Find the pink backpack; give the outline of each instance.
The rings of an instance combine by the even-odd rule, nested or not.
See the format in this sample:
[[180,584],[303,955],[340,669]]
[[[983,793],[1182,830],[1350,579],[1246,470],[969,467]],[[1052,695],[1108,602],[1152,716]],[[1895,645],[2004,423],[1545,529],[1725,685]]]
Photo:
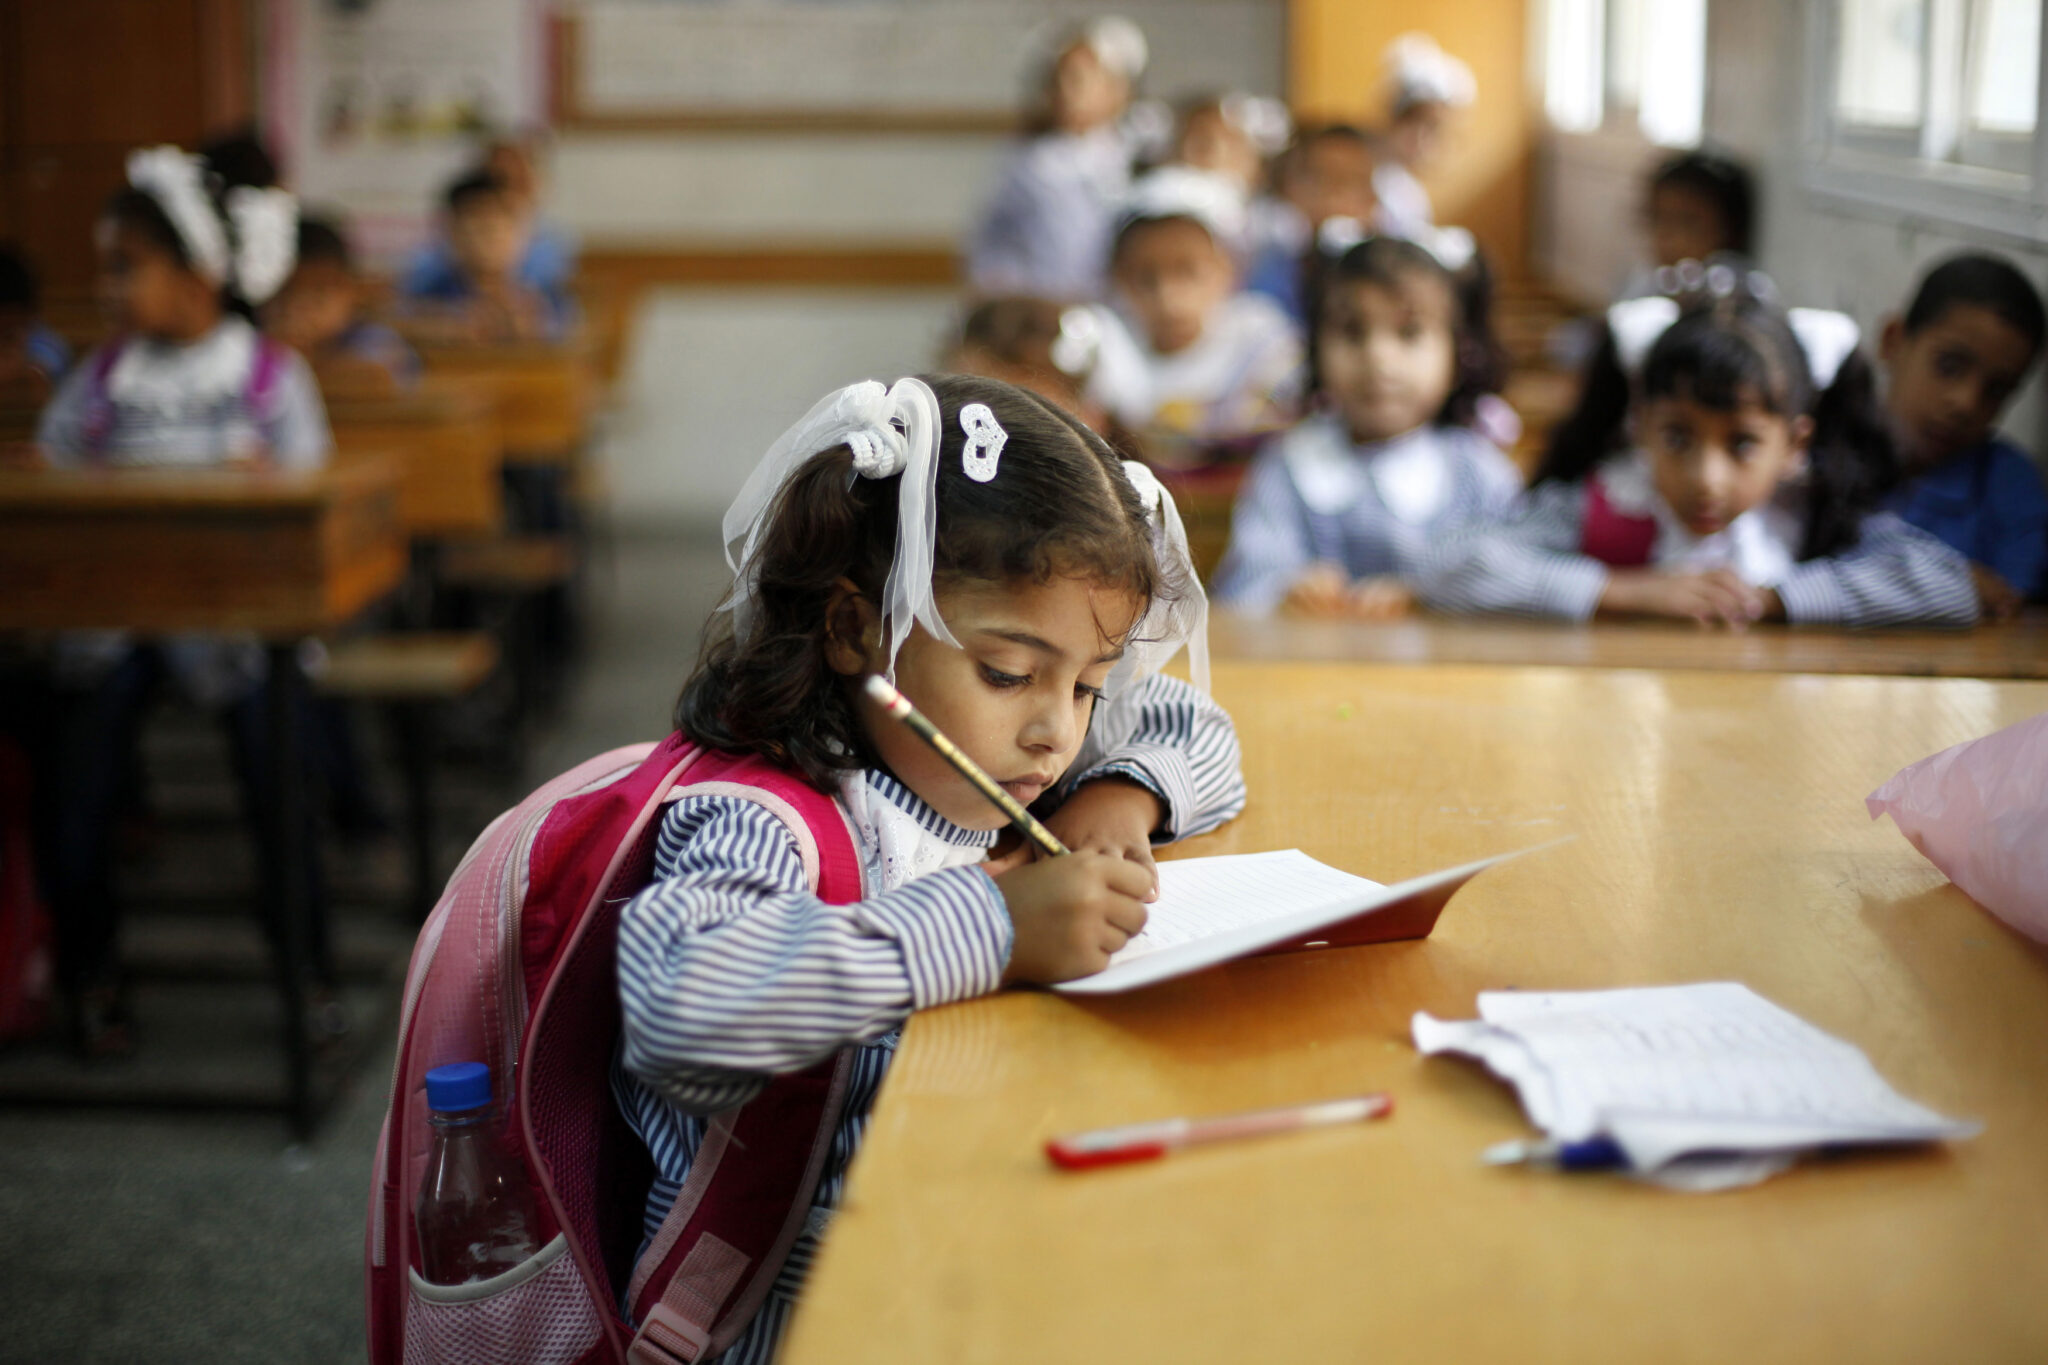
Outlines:
[[[816,892],[828,902],[848,904],[861,896],[860,863],[837,803],[766,760],[701,750],[678,735],[660,744],[616,749],[555,778],[491,824],[470,848],[420,934],[407,976],[392,1094],[376,1157],[365,1248],[371,1365],[578,1365],[695,1362],[725,1349],[757,1311],[804,1222],[841,1110],[852,1050],[771,1083],[753,1102],[714,1117],[677,1203],[636,1267],[652,1160],[618,1112],[608,1083],[620,1022],[614,954],[619,907],[650,880],[655,836],[666,804],[683,794],[720,794],[755,801],[778,816],[796,837]],[[461,1060],[491,1065],[509,1147],[522,1157],[540,1213],[544,1249],[519,1267],[478,1284],[441,1288],[418,1278],[413,1208],[431,1140],[423,1080],[428,1069]],[[618,1308],[629,1285],[637,1335]]]

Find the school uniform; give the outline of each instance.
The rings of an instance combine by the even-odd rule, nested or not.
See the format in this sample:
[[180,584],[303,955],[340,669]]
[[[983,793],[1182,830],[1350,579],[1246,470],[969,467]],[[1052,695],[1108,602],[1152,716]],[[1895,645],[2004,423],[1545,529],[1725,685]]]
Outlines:
[[1806,518],[1805,492],[1795,483],[1710,537],[1693,537],[1656,494],[1646,455],[1636,452],[1610,461],[1580,483],[1547,482],[1525,492],[1504,524],[1466,531],[1432,552],[1416,584],[1419,597],[1431,607],[1450,612],[1495,612],[1586,621],[1594,615],[1612,568],[1654,568],[1678,573],[1730,568],[1753,586],[1775,590],[1791,623],[1849,626],[1932,625],[1967,626],[1978,618],[1978,600],[1965,559],[1937,539],[1882,511],[1864,518],[1857,543],[1837,555],[1798,560]]
[[382,367],[400,389],[409,389],[417,385],[423,372],[423,364],[417,351],[401,334],[389,326],[366,319],[357,319],[322,349],[328,354]]
[[1264,614],[1277,609],[1292,584],[1315,562],[1337,563],[1354,579],[1382,575],[1410,578],[1420,570],[1433,543],[1473,523],[1489,523],[1503,516],[1521,488],[1521,476],[1510,460],[1484,437],[1462,426],[1426,426],[1384,442],[1355,444],[1336,414],[1317,414],[1268,443],[1255,462],[1233,511],[1230,546],[1217,573],[1217,600],[1240,611]]
[[1135,326],[1111,309],[1098,308],[1102,346],[1085,392],[1131,430],[1154,429],[1200,442],[1224,441],[1270,430],[1286,418],[1300,401],[1303,349],[1293,324],[1272,301],[1260,295],[1238,293],[1225,300],[1206,321],[1200,338],[1172,354],[1157,352]]
[[1910,524],[1935,536],[1968,558],[1991,569],[2026,597],[2037,597],[2048,589],[2048,498],[2039,469],[2022,448],[1996,436],[1903,483],[1887,500],[1887,507]]
[[1374,168],[1373,185],[1378,204],[1375,227],[1380,234],[1422,241],[1434,226],[1434,212],[1430,196],[1418,178],[1405,166],[1388,158]]
[[1115,217],[1130,182],[1131,150],[1125,133],[1111,125],[1082,134],[1046,133],[1021,144],[1010,156],[985,214],[968,243],[968,273],[972,288],[983,295],[1019,295],[1063,301],[1081,301],[1101,297]]
[[[516,271],[518,282],[542,294],[558,310],[567,309],[576,267],[577,247],[569,233],[542,221],[531,226],[526,247]],[[445,300],[465,298],[469,290],[465,278],[445,238],[438,238],[419,248],[408,261],[399,286],[402,296]]]
[[[246,636],[179,632],[141,645],[127,631],[66,631],[53,645],[53,672],[66,704],[56,747],[52,887],[62,971],[73,985],[103,976],[109,967],[117,918],[111,884],[111,834],[142,713],[159,685],[172,683],[193,703],[221,714],[247,812],[257,827],[260,872],[271,887],[282,876],[264,818],[276,799],[267,789],[263,696],[267,662],[260,642]],[[198,469],[246,460],[281,469],[312,469],[324,464],[333,443],[311,370],[296,352],[258,334],[248,322],[231,314],[197,342],[181,345],[132,337],[108,343],[71,372],[41,416],[36,440],[54,465]],[[316,906],[313,958],[325,975],[324,921]]]
[[[906,1019],[912,1011],[997,990],[1012,948],[1012,926],[1000,892],[981,864],[998,833],[954,826],[883,769],[847,773],[837,795],[862,862],[863,900],[850,905],[827,905],[812,893],[796,843],[784,823],[753,801],[722,795],[686,796],[672,804],[657,833],[654,883],[627,903],[620,920],[617,967],[626,1026],[611,1078],[615,1097],[658,1168],[645,1210],[646,1237],[655,1235],[687,1176],[710,1116],[753,1098],[773,1075],[807,1066],[849,1044],[857,1048],[846,1101],[806,1225],[758,1315],[719,1360],[724,1365],[770,1361],[841,1190]],[[1168,809],[1161,842],[1203,833],[1237,814],[1245,800],[1236,739],[1227,714],[1184,682],[1155,675],[1113,706],[1132,709],[1137,728],[1109,754],[1092,731],[1057,799],[1092,777],[1119,776],[1146,786]]]

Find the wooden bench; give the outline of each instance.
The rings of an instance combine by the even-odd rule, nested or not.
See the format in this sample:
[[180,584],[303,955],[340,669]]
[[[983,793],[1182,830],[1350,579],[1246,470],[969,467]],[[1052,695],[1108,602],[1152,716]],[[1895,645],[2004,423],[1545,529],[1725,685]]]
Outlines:
[[434,708],[471,694],[490,674],[501,659],[497,640],[482,632],[421,632],[374,634],[330,643],[314,681],[316,688],[328,696],[377,704],[384,709],[406,791],[407,836],[411,866],[410,905],[422,920],[437,900],[440,886],[436,857]]

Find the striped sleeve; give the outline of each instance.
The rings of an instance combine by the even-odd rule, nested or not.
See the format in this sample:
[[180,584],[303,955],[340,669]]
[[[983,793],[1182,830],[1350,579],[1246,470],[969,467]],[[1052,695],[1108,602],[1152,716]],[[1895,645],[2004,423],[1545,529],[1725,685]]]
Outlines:
[[1217,575],[1215,594],[1219,602],[1250,613],[1267,614],[1277,609],[1294,582],[1314,559],[1313,540],[1305,509],[1296,491],[1279,442],[1270,442],[1255,462],[1232,511],[1230,543]]
[[1799,562],[1777,589],[1790,623],[1867,627],[1917,624],[1965,627],[1978,621],[1979,601],[1967,558],[1935,537],[1910,526],[1893,514],[1881,513],[1864,520],[1858,545],[1843,554]]
[[326,411],[310,367],[298,352],[289,352],[284,359],[271,408],[259,418],[265,442],[278,466],[289,469],[311,469],[323,465],[331,455],[333,442]]
[[96,352],[68,373],[45,406],[38,420],[35,439],[45,459],[56,468],[79,465],[85,447],[84,428],[92,381],[92,372],[98,362]]
[[1220,705],[1183,680],[1155,674],[1129,694],[1105,705],[1134,707],[1137,711],[1135,730],[1113,749],[1096,757],[1085,744],[1066,792],[1096,778],[1121,777],[1145,787],[1161,800],[1168,814],[1154,842],[1170,842],[1213,830],[1241,812],[1246,800],[1239,745],[1232,721]]
[[868,1042],[899,1026],[912,1010],[987,993],[999,986],[1013,931],[1001,896],[988,874],[975,865],[938,872],[885,894],[849,905],[828,905],[811,893],[794,839],[778,818],[753,802],[726,796],[678,800],[664,818],[656,845],[657,880],[634,897],[621,913],[618,948],[623,1066],[663,1097],[688,1112],[709,1113],[752,1098],[770,1074],[800,1069],[849,1044]]
[[1445,541],[1426,558],[1415,584],[1419,598],[1430,608],[1453,613],[1498,613],[1585,620],[1595,615],[1609,572],[1598,560],[1576,552],[1581,530],[1583,494],[1578,484],[1546,483],[1524,493],[1503,523],[1476,526]]

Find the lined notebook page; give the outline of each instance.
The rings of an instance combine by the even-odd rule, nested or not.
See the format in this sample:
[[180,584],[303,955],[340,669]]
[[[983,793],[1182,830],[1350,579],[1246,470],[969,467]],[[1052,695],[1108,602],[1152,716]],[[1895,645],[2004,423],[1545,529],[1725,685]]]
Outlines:
[[1323,908],[1338,909],[1362,905],[1381,889],[1378,883],[1323,865],[1297,849],[1169,861],[1159,864],[1160,899],[1149,907],[1148,926],[1110,959],[1111,969],[1166,949],[1286,915]]

